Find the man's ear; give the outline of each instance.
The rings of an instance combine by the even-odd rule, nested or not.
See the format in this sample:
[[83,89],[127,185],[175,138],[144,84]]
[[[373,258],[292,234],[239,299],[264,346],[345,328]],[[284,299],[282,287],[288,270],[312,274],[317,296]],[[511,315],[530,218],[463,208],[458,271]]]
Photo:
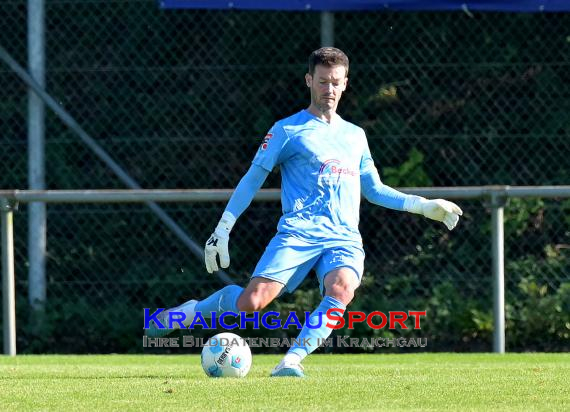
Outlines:
[[309,88],[310,87],[312,82],[312,77],[308,72],[306,75],[305,73],[305,78],[306,84]]

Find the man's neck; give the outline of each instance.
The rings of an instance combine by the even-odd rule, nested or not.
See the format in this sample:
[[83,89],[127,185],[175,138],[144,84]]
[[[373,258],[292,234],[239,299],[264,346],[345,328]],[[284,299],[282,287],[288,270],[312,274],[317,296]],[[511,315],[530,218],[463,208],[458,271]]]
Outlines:
[[332,119],[336,116],[336,112],[333,110],[328,111],[324,112],[320,110],[316,107],[314,105],[310,105],[307,110],[308,111],[313,115],[318,118],[329,123],[331,123]]

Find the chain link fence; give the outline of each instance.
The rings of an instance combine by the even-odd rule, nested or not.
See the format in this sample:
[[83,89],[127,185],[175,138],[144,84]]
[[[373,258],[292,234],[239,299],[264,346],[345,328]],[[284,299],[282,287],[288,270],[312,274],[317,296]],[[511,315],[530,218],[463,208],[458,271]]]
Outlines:
[[[143,188],[232,188],[246,171],[260,141],[274,121],[298,111],[309,103],[303,81],[308,54],[320,46],[320,13],[160,10],[154,1],[47,0],[46,5],[46,89]],[[364,128],[383,181],[393,186],[554,185],[570,183],[570,14],[435,13],[335,13],[335,46],[345,50],[351,59],[349,87],[339,107],[340,115]],[[27,208],[16,214],[16,232],[19,352],[141,352],[142,308],[170,306],[193,297],[204,297],[222,285],[144,205],[48,205],[48,299],[40,327],[29,328],[31,315],[27,302]],[[352,308],[366,310],[428,309],[423,335],[430,338],[429,350],[490,350],[492,329],[489,213],[481,201],[463,201],[465,216],[453,233],[420,218],[363,204],[361,224],[367,254],[366,277]],[[570,330],[570,200],[510,200],[506,210],[507,350],[567,350]],[[46,113],[46,189],[124,188],[119,179],[51,112]],[[0,181],[2,189],[27,188],[27,88],[12,71],[0,64]],[[254,203],[238,222],[230,243],[232,263],[229,273],[236,282],[244,285],[274,230],[281,210],[277,203]],[[9,0],[0,2],[0,44],[23,66],[27,59],[26,0]],[[200,245],[207,239],[223,209],[223,204],[169,204],[163,207]],[[311,310],[319,299],[314,276],[309,276],[301,290],[271,305],[273,310]],[[272,173],[265,187],[279,187],[279,173]]]

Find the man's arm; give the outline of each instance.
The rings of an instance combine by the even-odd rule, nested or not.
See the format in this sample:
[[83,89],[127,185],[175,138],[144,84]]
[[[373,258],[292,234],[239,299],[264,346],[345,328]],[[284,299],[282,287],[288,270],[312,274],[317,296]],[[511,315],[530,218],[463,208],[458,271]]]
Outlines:
[[215,230],[206,243],[205,250],[205,262],[207,270],[210,274],[219,269],[217,261],[217,257],[219,254],[220,264],[223,269],[229,267],[230,259],[228,250],[229,234],[233,227],[238,217],[247,209],[254,197],[265,181],[269,173],[265,168],[252,164],[250,168],[240,181],[232,195],[218,224]]
[[431,219],[442,222],[451,230],[456,226],[462,211],[456,204],[443,199],[439,199],[429,200],[419,196],[405,194],[382,183],[378,174],[375,168],[371,169],[366,173],[361,176],[361,190],[366,199],[373,203],[389,208],[419,214]]
[[365,198],[372,203],[388,208],[403,211],[406,198],[410,196],[388,186],[382,183],[376,169],[374,169],[368,173],[360,176],[361,184],[361,191]]

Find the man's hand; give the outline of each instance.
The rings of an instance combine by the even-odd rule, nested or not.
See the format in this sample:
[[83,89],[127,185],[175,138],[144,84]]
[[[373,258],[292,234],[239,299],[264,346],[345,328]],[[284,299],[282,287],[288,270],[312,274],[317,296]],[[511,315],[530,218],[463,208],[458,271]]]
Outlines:
[[216,229],[207,241],[205,247],[205,260],[206,268],[209,273],[212,273],[219,270],[217,259],[218,254],[219,256],[221,268],[228,268],[230,263],[230,258],[228,250],[229,232],[225,232],[221,230]]
[[462,210],[455,203],[442,199],[436,199],[434,200],[426,200],[421,203],[422,207],[422,212],[425,217],[438,221],[443,222],[450,231],[457,225],[460,215],[462,215]]
[[206,268],[209,273],[212,273],[219,270],[217,258],[219,255],[219,259],[221,268],[227,268],[230,264],[230,258],[228,248],[229,238],[229,234],[235,223],[235,218],[230,212],[224,212],[220,221],[213,234],[209,238],[206,243],[204,252],[205,256],[205,262]]
[[451,230],[457,225],[459,218],[463,213],[459,206],[452,202],[442,199],[429,200],[421,197],[415,197],[409,201],[406,200],[405,209],[413,213],[421,214],[428,218],[442,222],[446,225],[449,230]]

